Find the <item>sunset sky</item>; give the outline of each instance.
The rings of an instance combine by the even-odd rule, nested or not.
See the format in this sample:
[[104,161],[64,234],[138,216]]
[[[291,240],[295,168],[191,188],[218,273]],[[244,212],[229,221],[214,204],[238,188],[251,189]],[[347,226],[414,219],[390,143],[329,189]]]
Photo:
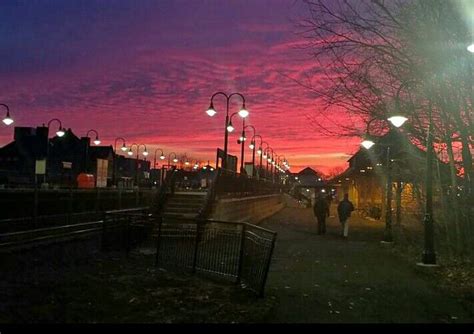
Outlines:
[[[115,137],[122,136],[130,143],[145,143],[152,154],[157,147],[196,159],[214,162],[217,147],[223,147],[225,109],[225,99],[217,98],[214,104],[219,114],[211,118],[205,114],[211,95],[218,91],[243,93],[250,113],[249,122],[277,153],[285,156],[295,172],[307,166],[327,172],[332,167],[345,166],[348,155],[357,151],[359,139],[322,137],[306,118],[318,109],[317,96],[291,80],[312,77],[316,85],[324,85],[324,80],[317,81],[318,67],[307,52],[297,47],[303,42],[294,23],[308,14],[303,2],[290,0],[208,1],[203,0],[173,1],[158,0],[108,1],[4,1],[0,5],[0,102],[8,105],[16,126],[36,126],[57,117],[78,136],[84,136],[89,129],[97,130],[104,144],[113,144]],[[12,139],[12,129],[2,125],[0,129],[0,142],[3,146]],[[241,156],[234,132],[229,139],[229,153]],[[335,113],[319,121],[329,122],[343,118],[343,114]],[[236,99],[230,112],[237,111],[240,101]],[[234,123],[238,132],[242,125]]]

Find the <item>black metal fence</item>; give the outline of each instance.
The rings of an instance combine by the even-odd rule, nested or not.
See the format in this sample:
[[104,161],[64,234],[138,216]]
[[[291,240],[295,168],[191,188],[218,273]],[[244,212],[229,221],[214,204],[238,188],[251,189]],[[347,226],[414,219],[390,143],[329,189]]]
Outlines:
[[202,274],[238,283],[263,296],[264,289],[276,238],[276,233],[250,224],[244,223],[204,220],[173,218],[159,218],[156,257],[156,266],[176,271],[183,271]]
[[14,218],[46,216],[64,214],[73,214],[85,212],[101,212],[109,210],[114,210],[132,208],[140,206],[152,206],[159,189],[124,189],[96,188],[94,189],[36,189],[0,189],[0,219],[10,219]]
[[[70,221],[68,216],[64,215],[48,216],[43,217],[45,226],[36,228],[12,231],[0,231],[0,251],[13,251],[43,247],[54,244],[72,244],[79,239],[90,238],[93,236],[97,240],[97,244],[102,246],[103,249],[113,244],[115,248],[125,248],[128,250],[132,247],[137,235],[142,236],[146,234],[145,226],[150,230],[151,224],[149,220],[148,208],[136,208],[132,209],[109,211],[101,214],[93,213],[75,217],[76,221]],[[48,217],[53,220],[47,220]],[[139,231],[138,235],[135,231]]]

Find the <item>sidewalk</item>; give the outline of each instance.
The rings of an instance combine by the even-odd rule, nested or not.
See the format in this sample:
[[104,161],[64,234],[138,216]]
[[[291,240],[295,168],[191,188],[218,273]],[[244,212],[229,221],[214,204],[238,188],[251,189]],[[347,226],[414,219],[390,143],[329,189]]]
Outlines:
[[343,240],[340,236],[341,229],[337,218],[333,216],[328,219],[326,235],[317,235],[317,225],[311,209],[293,208],[285,208],[277,214],[264,221],[260,226],[276,231],[278,235],[266,288],[266,297],[276,298],[279,302],[267,321],[277,323],[465,323],[474,321],[473,303],[459,300],[439,290],[429,278],[421,274],[415,264],[408,263],[392,254],[385,248],[391,246],[380,244],[385,224],[380,221],[368,221],[355,217],[351,217],[349,232],[349,240]]

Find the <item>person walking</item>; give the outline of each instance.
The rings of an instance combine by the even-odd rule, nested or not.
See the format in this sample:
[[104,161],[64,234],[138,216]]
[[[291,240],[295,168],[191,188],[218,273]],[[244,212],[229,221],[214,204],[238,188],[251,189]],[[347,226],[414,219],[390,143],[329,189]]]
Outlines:
[[351,215],[351,212],[354,211],[354,207],[352,203],[348,198],[348,193],[344,194],[344,198],[338,205],[337,209],[340,223],[342,224],[343,231],[342,234],[343,238],[347,239],[348,235],[348,232],[349,224],[348,220]]
[[318,225],[318,233],[319,235],[327,233],[326,232],[326,217],[329,216],[329,206],[327,201],[320,193],[316,198],[315,203],[313,209],[314,215],[316,216]]

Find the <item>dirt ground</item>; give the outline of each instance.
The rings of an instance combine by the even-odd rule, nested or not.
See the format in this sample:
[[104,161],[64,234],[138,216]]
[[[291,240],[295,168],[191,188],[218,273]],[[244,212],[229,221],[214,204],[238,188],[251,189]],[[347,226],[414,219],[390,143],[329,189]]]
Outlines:
[[14,323],[18,324],[39,323],[172,323],[248,323],[261,322],[275,302],[275,298],[258,299],[252,292],[244,290],[230,283],[215,282],[187,274],[175,274],[153,267],[154,256],[133,253],[128,257],[121,253],[105,253],[86,263],[76,264],[67,269],[55,270],[51,268],[39,269],[33,276],[18,280],[0,280],[0,323]]

